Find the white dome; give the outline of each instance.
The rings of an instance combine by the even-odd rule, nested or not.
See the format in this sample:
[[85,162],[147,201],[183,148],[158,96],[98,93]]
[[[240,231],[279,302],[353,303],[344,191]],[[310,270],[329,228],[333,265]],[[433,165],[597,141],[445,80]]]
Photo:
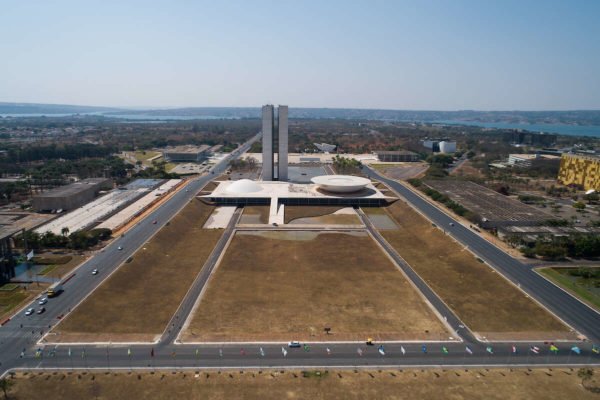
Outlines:
[[240,179],[242,180],[235,181],[226,188],[227,193],[253,193],[261,191],[262,187],[254,182],[248,179]]
[[324,175],[311,178],[311,181],[322,189],[330,192],[339,193],[346,193],[355,192],[363,189],[367,185],[371,183],[369,179],[361,177],[345,175]]

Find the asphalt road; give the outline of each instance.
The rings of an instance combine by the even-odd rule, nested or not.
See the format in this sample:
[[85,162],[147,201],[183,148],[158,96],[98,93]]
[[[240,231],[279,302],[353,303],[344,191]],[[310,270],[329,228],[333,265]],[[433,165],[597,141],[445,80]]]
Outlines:
[[[167,331],[158,344],[134,345],[37,345],[41,331],[55,324],[59,315],[67,312],[133,253],[179,211],[213,175],[197,179],[188,185],[189,191],[181,191],[133,228],[123,237],[116,240],[79,268],[65,286],[65,293],[48,303],[46,315],[26,317],[20,312],[0,330],[0,374],[12,368],[33,369],[88,369],[219,368],[245,368],[372,367],[434,366],[553,365],[581,365],[600,364],[600,355],[592,350],[592,343],[557,343],[558,352],[551,351],[548,343],[516,343],[517,353],[512,353],[512,343],[493,344],[476,342],[468,330],[458,331],[464,342],[428,343],[384,343],[380,353],[378,346],[367,346],[363,343],[309,344],[309,348],[289,349],[285,343],[203,345],[179,344],[173,341],[181,328],[172,325],[173,329]],[[447,216],[400,185],[380,177],[384,181],[441,224],[452,221]],[[198,275],[177,313],[182,318],[189,313],[197,295],[211,274],[208,270]],[[501,252],[474,234],[456,224],[458,232],[474,242],[475,249],[483,248],[482,259],[488,252]],[[427,293],[427,288],[423,287],[424,292],[437,309],[447,314],[448,322],[455,328],[460,322],[457,317],[442,304],[437,304],[435,293]],[[595,320],[579,329],[585,332],[600,332]],[[400,262],[405,271],[418,286],[420,278]],[[214,266],[218,247],[209,258],[207,266]],[[227,159],[215,168],[215,175],[224,171]],[[571,305],[575,311],[586,314],[580,302]],[[90,272],[95,266],[101,269],[100,276],[92,276]],[[509,257],[524,271],[534,272]],[[507,265],[503,258],[499,258],[505,268],[514,268],[513,264]],[[533,345],[540,347],[537,354],[529,349]],[[251,143],[247,143],[235,157],[249,147]],[[231,224],[223,235],[231,234]],[[535,282],[542,278],[527,276]],[[152,224],[153,219],[160,222],[156,225]],[[116,249],[122,245],[122,252]]]
[[[398,182],[388,179],[371,169],[367,168],[369,175],[380,180],[389,186],[430,219],[458,241],[469,248],[474,253],[515,284],[519,285],[529,296],[535,299],[590,340],[600,344],[600,314],[561,289],[540,276],[528,266],[515,259],[470,229],[464,226]],[[490,304],[490,312],[493,312],[493,304]],[[455,226],[450,226],[451,222]]]
[[[181,190],[174,194],[171,198],[134,226],[123,236],[117,238],[87,261],[82,264],[69,276],[62,280],[64,292],[55,298],[49,299],[45,306],[46,312],[40,315],[36,314],[29,316],[24,316],[24,309],[16,313],[9,321],[0,327],[0,371],[19,363],[19,354],[23,349],[28,350],[35,347],[36,342],[65,316],[85,297],[134,253],[140,247],[186,205],[206,183],[225,171],[228,167],[229,161],[238,157],[251,147],[253,142],[261,138],[259,133],[245,143],[213,167],[211,174],[194,179],[188,183],[185,190]],[[37,300],[24,307],[38,310]],[[96,275],[90,275],[93,268],[98,268],[100,272]],[[155,219],[157,224],[152,224]],[[52,340],[50,335],[47,340]],[[117,249],[122,246],[122,250]]]

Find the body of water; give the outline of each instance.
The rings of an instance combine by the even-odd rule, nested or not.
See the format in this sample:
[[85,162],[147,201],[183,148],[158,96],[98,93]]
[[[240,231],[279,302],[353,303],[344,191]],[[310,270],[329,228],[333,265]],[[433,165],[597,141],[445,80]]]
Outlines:
[[492,122],[464,121],[444,120],[442,121],[431,121],[434,123],[441,123],[451,125],[460,125],[477,126],[486,128],[509,129],[519,129],[537,132],[553,133],[562,135],[577,136],[590,136],[600,138],[600,126],[587,126],[558,124],[534,124],[514,123]]

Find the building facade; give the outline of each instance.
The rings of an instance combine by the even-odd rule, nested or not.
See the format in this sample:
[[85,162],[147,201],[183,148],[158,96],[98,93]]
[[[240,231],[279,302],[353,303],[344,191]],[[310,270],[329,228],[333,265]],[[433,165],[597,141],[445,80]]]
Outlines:
[[558,177],[559,182],[565,185],[576,185],[581,187],[585,190],[593,189],[600,192],[600,158],[596,156],[590,156],[566,153],[561,155],[560,167]]
[[[272,105],[266,105],[262,107],[262,179],[265,181],[271,181],[275,180],[286,181],[288,178],[288,106],[280,105],[277,110],[277,118],[275,118],[275,107]],[[275,151],[277,148],[277,159],[275,159]]]
[[207,159],[209,155],[210,146],[206,145],[196,146],[190,145],[185,146],[180,146],[172,147],[168,148],[163,151],[163,156],[165,161],[172,162],[201,162]]
[[420,159],[418,154],[410,151],[401,150],[399,151],[374,151],[380,162],[416,162]]
[[93,200],[100,190],[105,190],[112,189],[112,180],[105,178],[89,178],[64,186],[53,189],[49,191],[33,197],[32,201],[32,205],[35,211],[70,210],[77,208]]

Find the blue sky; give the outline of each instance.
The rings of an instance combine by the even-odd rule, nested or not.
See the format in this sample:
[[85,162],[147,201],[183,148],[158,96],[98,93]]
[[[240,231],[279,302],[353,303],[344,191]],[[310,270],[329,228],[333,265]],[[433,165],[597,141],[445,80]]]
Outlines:
[[0,2],[0,101],[56,103],[117,106],[257,106],[268,102],[300,107],[334,107],[453,110],[459,109],[504,110],[600,109],[600,1],[373,1],[126,1],[83,1],[7,0]]

